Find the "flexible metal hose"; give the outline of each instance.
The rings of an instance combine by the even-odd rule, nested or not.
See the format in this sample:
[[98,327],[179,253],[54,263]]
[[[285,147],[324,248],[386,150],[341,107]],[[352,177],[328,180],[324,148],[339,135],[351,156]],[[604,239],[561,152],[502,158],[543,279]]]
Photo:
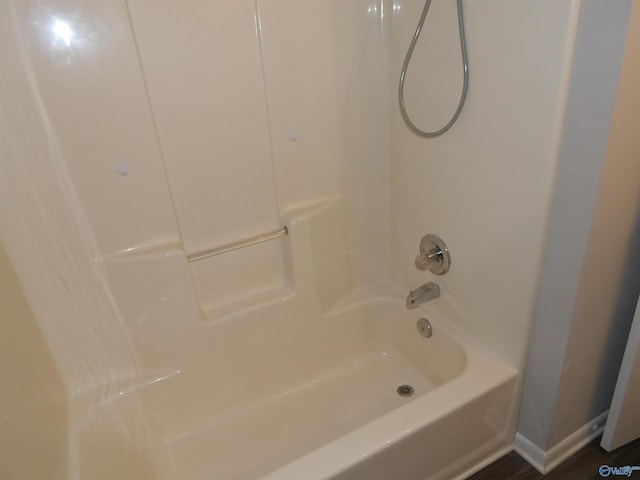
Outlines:
[[456,121],[463,107],[467,94],[469,80],[467,48],[464,30],[462,0],[457,0],[457,7],[459,34],[461,51],[463,66],[463,88],[458,106],[453,116],[445,126],[434,132],[430,132],[424,131],[415,126],[407,114],[404,102],[404,82],[408,66],[415,47],[425,22],[432,0],[426,0],[418,25],[414,34],[405,58],[402,68],[399,85],[399,99],[400,109],[405,122],[415,134],[427,138],[439,136],[449,130]]

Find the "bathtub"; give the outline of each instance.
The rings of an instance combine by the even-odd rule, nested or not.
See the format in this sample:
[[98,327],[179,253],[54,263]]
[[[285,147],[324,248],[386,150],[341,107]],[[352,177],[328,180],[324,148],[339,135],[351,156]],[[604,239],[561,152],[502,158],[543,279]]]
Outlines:
[[[370,298],[304,322],[306,330],[268,339],[270,330],[292,316],[290,301],[260,309],[260,319],[251,314],[216,326],[222,342],[212,347],[216,353],[207,369],[180,371],[143,381],[137,378],[135,387],[112,393],[85,423],[87,440],[79,457],[92,460],[78,476],[99,470],[138,480],[318,480],[323,479],[412,480],[461,478],[512,447],[509,417],[515,389],[516,370],[488,354],[428,308],[408,311],[400,298]],[[115,448],[129,453],[112,454],[101,468],[95,465],[99,454],[86,449],[93,445],[101,449],[119,435]],[[135,424],[127,418],[146,418],[136,435],[127,432],[125,441],[112,425]],[[433,333],[429,339],[421,336],[415,324],[421,316],[430,319]],[[414,389],[411,396],[399,396],[397,388],[408,384]],[[117,462],[131,462],[132,457],[139,466],[134,468]]]

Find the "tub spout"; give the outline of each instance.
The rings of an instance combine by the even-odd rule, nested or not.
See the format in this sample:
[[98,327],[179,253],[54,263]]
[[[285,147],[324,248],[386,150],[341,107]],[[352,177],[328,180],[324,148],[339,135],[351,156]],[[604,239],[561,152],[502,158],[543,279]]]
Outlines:
[[440,295],[440,288],[435,282],[429,282],[425,284],[410,292],[407,298],[406,303],[406,307],[409,309],[415,309],[421,304],[430,300],[438,298]]

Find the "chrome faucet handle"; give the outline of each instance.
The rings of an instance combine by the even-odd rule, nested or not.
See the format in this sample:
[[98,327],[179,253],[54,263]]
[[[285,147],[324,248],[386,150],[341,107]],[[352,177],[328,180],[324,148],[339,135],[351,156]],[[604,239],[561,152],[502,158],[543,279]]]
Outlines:
[[427,269],[432,273],[436,275],[443,275],[449,271],[451,262],[451,256],[447,245],[440,237],[434,234],[427,234],[422,239],[420,243],[420,252],[415,261],[416,268],[423,270]]

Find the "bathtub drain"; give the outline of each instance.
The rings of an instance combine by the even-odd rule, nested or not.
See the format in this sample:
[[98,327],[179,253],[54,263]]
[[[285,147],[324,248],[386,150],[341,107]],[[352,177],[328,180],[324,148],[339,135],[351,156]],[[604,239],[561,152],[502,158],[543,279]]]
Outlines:
[[411,396],[414,392],[414,390],[412,386],[404,384],[406,385],[402,385],[397,388],[397,392],[400,396],[405,397]]

